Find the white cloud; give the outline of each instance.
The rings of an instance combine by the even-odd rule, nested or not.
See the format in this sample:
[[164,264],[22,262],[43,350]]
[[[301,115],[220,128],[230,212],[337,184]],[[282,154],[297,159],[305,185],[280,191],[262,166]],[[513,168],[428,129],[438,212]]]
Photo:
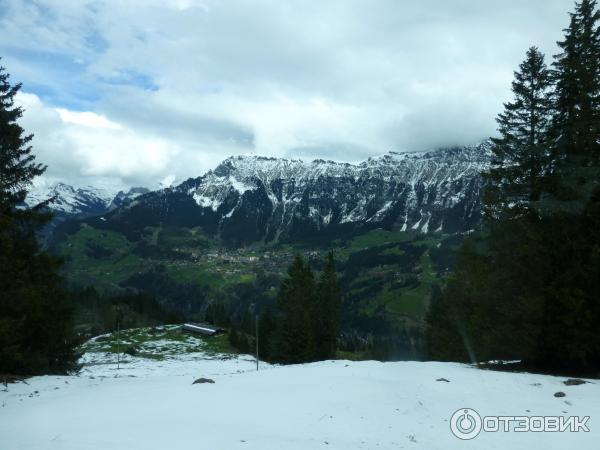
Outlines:
[[62,121],[67,124],[75,124],[90,128],[101,128],[117,130],[122,129],[121,125],[118,124],[109,120],[104,116],[96,114],[92,112],[77,112],[62,108],[56,108],[57,111]]
[[163,177],[165,172],[169,170],[172,161],[180,151],[177,145],[159,137],[142,135],[133,130],[99,115],[89,112],[77,112],[45,105],[35,94],[20,92],[16,98],[16,103],[26,109],[21,123],[27,129],[35,129],[36,133],[33,143],[39,161],[50,165],[46,176],[52,179],[72,179],[78,184],[89,184],[89,177],[98,178],[114,178],[115,185],[119,186],[127,184],[144,183],[156,177]]
[[155,185],[171,174],[179,180],[200,175],[228,155],[252,152],[280,156],[299,156],[355,160],[392,150],[418,150],[446,144],[470,143],[495,133],[494,118],[510,95],[512,73],[524,56],[527,47],[536,44],[550,56],[572,9],[572,0],[507,0],[499,3],[476,0],[381,0],[373,3],[360,0],[303,1],[247,0],[149,0],[141,7],[137,0],[39,0],[33,1],[3,0],[4,12],[0,12],[0,54],[14,80],[24,81],[24,90],[39,95],[21,94],[27,110],[24,120],[27,129],[36,132],[35,148],[53,176],[69,178],[112,177],[120,183]]

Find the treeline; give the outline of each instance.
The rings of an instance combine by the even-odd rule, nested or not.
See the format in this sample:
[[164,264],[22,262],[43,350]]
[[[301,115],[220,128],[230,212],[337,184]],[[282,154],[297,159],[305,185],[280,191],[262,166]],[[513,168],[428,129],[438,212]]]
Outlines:
[[143,292],[161,301],[159,302],[166,310],[173,311],[189,319],[193,319],[199,317],[208,297],[208,288],[194,283],[179,283],[172,278],[168,273],[164,265],[158,265],[152,267],[146,271],[141,273],[135,274],[120,284],[122,289]]
[[300,363],[335,358],[340,330],[341,293],[333,253],[329,253],[321,272],[318,277],[300,254],[296,256],[279,288],[275,302],[263,302],[261,311],[246,312],[239,321],[232,321],[222,303],[215,303],[207,309],[206,319],[218,325],[231,327],[229,336],[231,344],[243,352],[255,352],[256,315],[258,320],[259,358],[268,361],[282,363]]
[[493,165],[486,175],[487,185],[484,201],[484,219],[481,229],[465,241],[457,257],[454,269],[443,290],[436,294],[428,318],[427,345],[430,358],[442,360],[483,361],[494,359],[516,359],[531,367],[549,369],[587,369],[600,367],[600,193],[600,17],[595,0],[577,2],[563,40],[558,43],[561,50],[548,68],[541,52],[535,47],[530,48],[512,83],[513,98],[498,117],[499,137],[492,139]]
[[168,323],[180,323],[185,320],[181,314],[167,310],[155,297],[144,292],[126,290],[119,294],[101,295],[91,287],[70,293],[74,307],[74,318],[75,330],[78,336],[86,338],[107,332],[111,332],[118,328],[125,329],[152,326]]

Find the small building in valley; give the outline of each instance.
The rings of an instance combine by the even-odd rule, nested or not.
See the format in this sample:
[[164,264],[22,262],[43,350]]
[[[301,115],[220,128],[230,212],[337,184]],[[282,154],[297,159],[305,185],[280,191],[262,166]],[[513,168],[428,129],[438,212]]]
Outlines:
[[182,325],[181,330],[184,332],[203,335],[204,336],[213,336],[224,333],[225,331],[224,329],[220,328],[210,325],[202,323],[186,323]]

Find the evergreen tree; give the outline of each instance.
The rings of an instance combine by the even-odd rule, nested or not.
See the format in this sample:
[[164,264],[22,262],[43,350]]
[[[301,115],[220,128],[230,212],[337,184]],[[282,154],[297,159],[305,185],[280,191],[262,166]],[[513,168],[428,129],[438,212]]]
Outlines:
[[262,356],[281,363],[295,363],[335,358],[340,325],[341,291],[335,267],[335,259],[333,253],[329,253],[323,270],[317,282],[309,265],[300,255],[296,256],[288,271],[288,275],[281,284],[278,299],[278,315],[274,317],[268,309],[261,316],[259,327]]
[[251,346],[247,336],[245,332],[240,332],[238,335],[238,343],[237,347],[240,352],[245,354],[250,353],[251,353]]
[[204,320],[209,324],[218,326],[227,327],[230,325],[229,315],[228,314],[225,305],[223,301],[218,300],[216,301],[212,301],[207,307],[204,316]]
[[316,331],[317,335],[317,344],[316,355],[318,359],[330,359],[335,358],[337,349],[337,342],[340,330],[340,323],[339,323],[341,303],[341,292],[335,265],[335,260],[333,252],[329,252],[325,266],[320,276],[317,288],[318,294],[318,306],[317,317],[313,320],[319,325]]
[[545,289],[551,281],[552,271],[550,253],[552,247],[540,236],[540,220],[534,212],[528,212],[518,217],[487,224],[486,230],[465,240],[457,256],[455,265],[442,292],[434,296],[428,315],[427,345],[430,358],[473,362],[494,359],[519,359],[531,362],[539,359],[539,345],[542,335]]
[[35,157],[32,153],[32,149],[30,145],[33,135],[27,135],[23,129],[17,122],[23,114],[22,108],[14,106],[14,98],[21,88],[22,84],[11,85],[9,81],[9,74],[0,66],[0,212],[6,219],[2,222],[6,222],[13,218],[19,217],[25,214],[15,209],[25,201],[27,191],[34,178],[42,174],[46,170],[43,165],[35,163]]
[[36,163],[30,144],[32,136],[26,134],[17,121],[22,115],[22,109],[14,105],[14,99],[22,85],[10,85],[8,74],[0,67],[0,373],[33,374],[51,372],[63,372],[75,367],[77,356],[74,351],[75,341],[73,334],[73,310],[67,294],[63,289],[63,281],[58,274],[59,262],[42,249],[37,240],[37,234],[45,223],[50,219],[50,215],[41,211],[49,202],[43,203],[34,208],[24,210],[20,207],[34,178],[44,173],[45,167]]
[[239,350],[239,335],[236,329],[235,328],[231,328],[228,333],[228,341],[231,346]]
[[516,212],[532,201],[538,200],[542,191],[545,174],[549,171],[550,153],[547,139],[552,109],[551,87],[552,87],[550,72],[544,61],[544,55],[534,46],[528,50],[525,60],[514,74],[515,78],[512,84],[514,100],[504,105],[504,112],[497,117],[499,138],[492,138],[492,151],[494,156],[491,169],[486,175],[489,182],[485,197],[486,216],[494,217],[503,212]]
[[581,164],[598,163],[600,159],[600,31],[598,27],[600,13],[597,9],[596,0],[583,0],[576,4],[574,13],[570,13],[570,25],[565,31],[565,39],[557,43],[563,52],[556,55],[554,64],[556,83],[555,107],[556,111],[553,127],[556,156],[559,160],[577,161]]
[[278,299],[278,305],[281,315],[277,340],[276,359],[282,362],[293,363],[305,362],[315,359],[315,344],[314,333],[315,325],[313,321],[316,296],[314,275],[310,267],[304,260],[301,255],[297,255],[288,270],[288,274],[281,284]]

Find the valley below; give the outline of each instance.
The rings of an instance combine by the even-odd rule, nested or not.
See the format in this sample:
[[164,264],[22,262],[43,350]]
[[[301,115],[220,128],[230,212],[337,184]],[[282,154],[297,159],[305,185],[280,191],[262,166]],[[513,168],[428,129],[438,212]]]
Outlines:
[[[225,310],[227,321],[242,322],[255,311],[262,311],[276,304],[278,287],[295,255],[301,253],[316,270],[320,270],[327,252],[334,251],[343,292],[341,354],[355,358],[399,359],[418,358],[421,350],[423,323],[433,287],[442,280],[452,261],[454,249],[463,236],[426,235],[414,232],[397,232],[380,229],[369,230],[346,239],[338,239],[325,246],[284,244],[258,245],[241,248],[224,247],[207,237],[198,229],[167,227],[149,227],[144,229],[137,240],[131,240],[114,231],[95,228],[85,223],[59,244],[58,251],[66,258],[65,273],[69,282],[75,286],[91,285],[106,293],[135,290],[154,296],[168,309],[192,320],[205,320],[208,306],[217,304]],[[79,329],[86,334],[101,331],[92,319],[80,320]],[[375,347],[377,354],[365,353],[366,349]]]

